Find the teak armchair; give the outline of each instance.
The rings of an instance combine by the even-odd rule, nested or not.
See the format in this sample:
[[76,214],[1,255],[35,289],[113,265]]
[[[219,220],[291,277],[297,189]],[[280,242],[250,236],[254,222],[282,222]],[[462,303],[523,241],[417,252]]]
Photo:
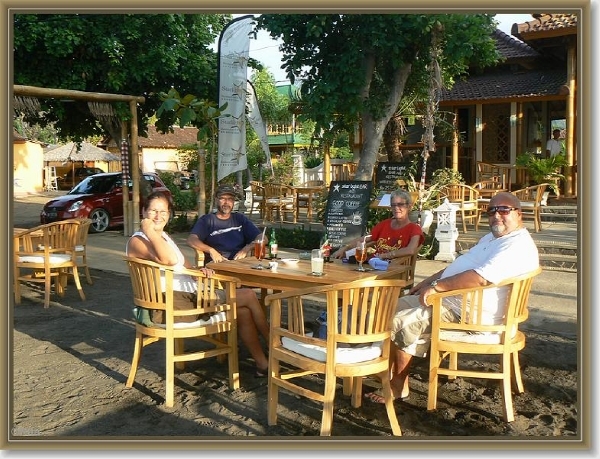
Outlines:
[[14,253],[13,258],[15,304],[21,304],[21,282],[35,282],[44,284],[44,309],[49,307],[51,287],[54,283],[55,293],[60,296],[64,296],[64,290],[69,272],[73,275],[77,289],[82,300],[86,299],[80,282],[76,259],[75,249],[80,222],[79,218],[45,224],[14,234]]
[[541,210],[544,194],[549,186],[548,182],[531,186],[511,192],[521,200],[521,211],[524,219],[532,219],[534,222],[534,228],[536,233],[542,230],[541,214]]
[[78,228],[76,245],[75,248],[76,261],[79,268],[84,268],[87,283],[90,285],[94,284],[91,277],[87,260],[87,241],[90,227],[92,223],[92,219],[80,219],[80,223]]
[[[447,375],[450,380],[459,376],[473,378],[493,379],[501,381],[501,390],[503,397],[503,417],[506,422],[514,421],[514,414],[511,391],[512,374],[514,374],[516,386],[519,393],[524,392],[518,354],[525,346],[525,336],[518,328],[519,324],[528,318],[527,304],[533,279],[543,270],[539,268],[533,271],[497,284],[432,294],[428,298],[432,305],[432,322],[429,379],[427,410],[436,410],[439,375]],[[505,314],[502,323],[495,325],[488,325],[481,322],[484,295],[494,295],[498,287],[506,291]],[[499,357],[499,371],[491,371],[487,367],[469,368],[458,365],[459,355],[467,355],[469,359],[473,359],[473,355],[495,355]],[[442,321],[440,311],[442,300],[448,297],[458,297],[462,303],[461,321],[457,323]],[[449,356],[448,367],[443,367],[442,362]]]
[[[397,280],[369,280],[292,290],[267,296],[265,300],[270,306],[270,328],[268,394],[268,425],[277,424],[277,409],[279,401],[279,388],[323,403],[320,436],[331,436],[337,377],[344,378],[344,389],[349,388],[352,393],[351,402],[353,407],[361,407],[362,376],[378,375],[381,379],[387,414],[394,435],[401,436],[401,430],[395,412],[390,384],[389,362],[391,343],[391,318],[405,282]],[[320,297],[326,302],[327,320],[327,340],[315,338],[305,330],[305,313],[303,299],[307,295]],[[325,375],[323,393],[314,391],[303,376],[315,374]],[[283,370],[282,363],[293,369]]]
[[446,197],[450,203],[459,206],[457,213],[461,218],[462,225],[464,234],[467,232],[467,221],[471,222],[475,227],[477,229],[479,214],[478,202],[479,196],[478,190],[466,184],[449,184],[441,188],[441,194]]
[[264,219],[270,222],[274,222],[275,213],[282,223],[287,214],[292,214],[292,218],[291,222],[296,223],[297,219],[297,209],[293,189],[285,185],[278,183],[263,183],[264,195]]
[[[171,408],[174,404],[174,368],[182,369],[185,361],[200,360],[223,355],[228,356],[229,384],[231,389],[239,389],[239,381],[236,310],[236,292],[239,282],[236,278],[215,274],[209,278],[196,270],[177,270],[177,274],[185,274],[196,277],[198,290],[196,308],[176,311],[173,307],[173,280],[174,270],[149,261],[130,257],[124,257],[128,266],[132,284],[134,303],[138,308],[164,310],[165,324],[142,323],[136,322],[135,342],[131,369],[126,383],[126,387],[132,387],[144,347],[160,340],[165,340],[165,354],[166,388],[165,405]],[[195,351],[184,351],[183,338],[196,338],[210,344],[212,348]],[[189,323],[175,323],[176,317],[211,314],[210,318]],[[220,300],[216,292],[221,285],[225,292],[225,301]],[[164,295],[162,284],[164,278]]]

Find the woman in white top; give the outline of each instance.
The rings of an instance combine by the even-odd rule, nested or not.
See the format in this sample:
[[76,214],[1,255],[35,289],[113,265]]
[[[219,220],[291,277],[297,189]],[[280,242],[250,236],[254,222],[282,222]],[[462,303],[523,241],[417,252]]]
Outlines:
[[[156,192],[149,195],[146,199],[139,231],[134,234],[128,241],[126,248],[126,255],[152,261],[166,266],[179,267],[191,267],[178,247],[164,230],[170,215],[170,201],[162,192]],[[269,335],[269,326],[258,299],[254,291],[248,288],[236,289],[238,331],[242,341],[247,347],[256,364],[256,377],[266,376],[268,365],[268,361],[260,343],[259,334],[263,336],[268,343]],[[188,276],[179,276],[174,276],[175,304],[176,308],[178,303],[195,302],[196,283]],[[205,268],[200,270],[208,276],[215,274],[212,270]],[[153,315],[152,320],[156,322],[162,319]],[[191,321],[198,319],[192,316]],[[189,308],[189,304],[182,307]]]

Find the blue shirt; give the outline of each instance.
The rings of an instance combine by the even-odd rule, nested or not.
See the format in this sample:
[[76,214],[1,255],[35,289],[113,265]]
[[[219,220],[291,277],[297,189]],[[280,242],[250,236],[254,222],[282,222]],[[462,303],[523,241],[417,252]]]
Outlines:
[[[201,216],[196,222],[191,230],[191,234],[196,234],[201,241],[217,250],[224,257],[231,260],[243,247],[251,243],[260,232],[257,226],[247,217],[243,214],[234,212],[230,214],[230,218],[224,220],[217,218],[216,214],[212,213]],[[210,255],[206,254],[206,264],[211,260]]]

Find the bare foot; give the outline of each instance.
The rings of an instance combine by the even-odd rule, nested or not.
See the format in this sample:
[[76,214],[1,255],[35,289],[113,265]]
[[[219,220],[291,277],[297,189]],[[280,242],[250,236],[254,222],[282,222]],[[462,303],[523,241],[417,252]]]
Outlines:
[[[384,404],[385,400],[384,396],[380,393],[376,392],[369,392],[364,395],[364,397],[374,403]],[[394,400],[402,399],[401,400],[407,399],[409,395],[409,391],[404,392],[399,396],[395,393],[393,389],[392,388],[392,392]]]

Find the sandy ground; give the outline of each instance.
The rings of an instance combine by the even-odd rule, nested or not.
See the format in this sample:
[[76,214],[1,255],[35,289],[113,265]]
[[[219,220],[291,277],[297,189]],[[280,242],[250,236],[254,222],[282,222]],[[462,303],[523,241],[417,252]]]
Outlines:
[[[88,299],[82,303],[72,283],[60,302],[53,301],[49,309],[42,308],[42,293],[37,285],[26,288],[22,304],[13,307],[9,381],[12,398],[8,413],[9,427],[15,448],[42,441],[49,445],[65,439],[69,447],[87,448],[80,440],[99,440],[107,448],[112,441],[124,439],[128,445],[142,449],[179,448],[186,444],[195,449],[210,449],[220,441],[236,449],[238,441],[258,440],[255,447],[268,449],[272,447],[308,449],[319,448],[321,405],[281,392],[278,425],[267,425],[267,380],[254,378],[254,363],[242,345],[240,349],[241,388],[235,392],[228,389],[226,366],[213,359],[188,364],[186,370],[176,375],[175,408],[164,407],[164,344],[157,343],[145,350],[134,388],[125,388],[133,347],[134,332],[130,280],[125,274],[93,268],[94,285],[83,284]],[[418,445],[427,448],[434,441],[449,441],[449,448],[476,440],[500,441],[509,448],[507,441],[539,440],[576,446],[582,437],[580,363],[582,358],[577,323],[577,278],[574,273],[543,272],[530,298],[530,319],[522,326],[527,336],[527,346],[520,354],[526,393],[514,396],[515,422],[505,423],[502,419],[500,388],[497,382],[461,378],[453,382],[441,380],[437,411],[426,411],[428,361],[416,359],[411,376],[411,396],[395,405],[404,436],[392,438],[383,406],[364,401],[362,407],[355,409],[339,389],[336,399],[332,441],[340,449],[363,449],[382,445],[394,449],[406,449]],[[40,204],[46,198],[34,203],[23,203],[15,214],[14,225],[35,226]],[[417,268],[417,275],[427,276],[434,265],[423,263]],[[312,375],[311,380],[317,388],[324,381]],[[478,362],[486,368],[492,362]]]
[[[164,384],[163,344],[155,344],[145,351],[134,389],[125,388],[125,381],[129,371],[134,335],[131,312],[130,282],[126,275],[93,270],[94,286],[84,286],[88,299],[82,303],[73,285],[69,286],[65,297],[43,310],[40,290],[35,286],[27,288],[23,302],[14,309],[13,355],[14,359],[13,386],[14,393],[13,432],[50,438],[173,437],[290,437],[319,436],[320,404],[282,394],[278,426],[268,426],[266,408],[267,380],[253,377],[254,363],[241,346],[241,389],[232,392],[227,385],[226,366],[213,359],[189,364],[185,371],[176,376],[175,408],[163,406]],[[534,437],[575,439],[578,435],[578,409],[577,341],[574,337],[528,332],[528,343],[521,356],[525,393],[514,397],[516,420],[509,424],[501,420],[501,398],[498,383],[463,379],[441,382],[437,411],[426,411],[426,384],[427,362],[421,359],[414,368],[409,400],[395,402],[404,437]],[[383,407],[366,401],[360,409],[354,409],[339,390],[336,400],[333,436],[389,437],[391,433]],[[317,377],[312,377],[317,385],[323,382]]]

